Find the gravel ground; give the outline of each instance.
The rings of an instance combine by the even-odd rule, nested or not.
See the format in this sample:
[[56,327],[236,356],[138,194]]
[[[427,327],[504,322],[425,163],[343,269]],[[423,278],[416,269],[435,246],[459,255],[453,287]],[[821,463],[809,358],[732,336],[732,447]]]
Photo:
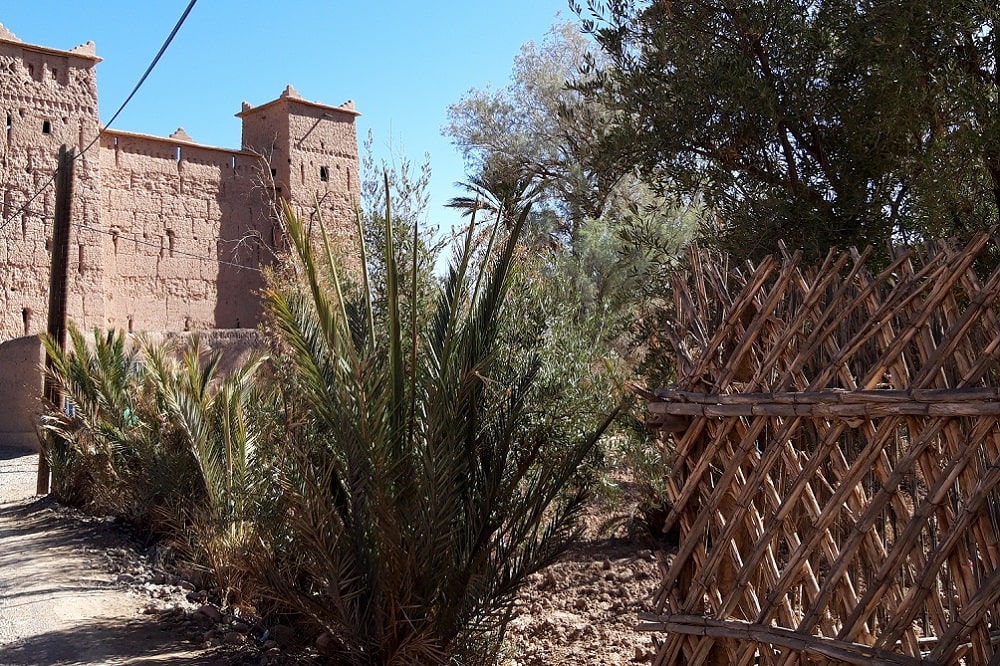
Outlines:
[[[87,516],[61,506],[49,498],[34,496],[38,460],[35,454],[0,448],[0,666],[54,665],[152,666],[156,664],[280,666],[295,663],[316,663],[314,650],[295,650],[290,627],[268,627],[221,611],[206,591],[198,590],[173,572],[153,564],[141,544],[110,519]],[[636,631],[639,611],[651,610],[650,599],[659,579],[662,553],[644,537],[602,534],[594,527],[609,517],[603,507],[593,506],[585,513],[588,535],[553,566],[533,576],[521,594],[508,637],[504,666],[583,665],[596,664],[623,665],[649,662],[656,651],[655,637]]]
[[0,506],[33,497],[35,492],[38,457],[36,454],[20,450],[0,447]]
[[47,498],[34,497],[38,455],[0,447],[0,666],[42,665],[63,666],[86,664],[125,666],[164,664],[208,665],[225,663],[201,650],[196,650],[176,632],[166,631],[155,615],[141,615],[142,599],[122,588],[106,568],[94,566],[92,554],[118,540],[102,519],[80,520]]

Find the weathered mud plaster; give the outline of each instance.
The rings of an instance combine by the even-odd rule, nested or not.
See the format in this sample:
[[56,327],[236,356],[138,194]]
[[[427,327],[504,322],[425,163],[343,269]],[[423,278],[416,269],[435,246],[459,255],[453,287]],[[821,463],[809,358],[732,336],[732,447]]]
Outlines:
[[[279,196],[309,219],[318,210],[344,256],[351,257],[356,240],[354,209],[359,193],[356,111],[352,100],[336,107],[305,100],[289,85],[277,99],[257,106],[241,104],[242,144],[237,150],[197,144],[182,128],[165,138],[100,127],[95,69],[100,61],[92,41],[67,51],[26,44],[0,24],[0,303],[0,343],[40,333],[46,328],[52,225],[55,197],[52,180],[61,144],[83,155],[75,162],[68,296],[68,316],[78,328],[116,328],[136,332],[173,332],[254,327],[261,320],[261,268],[275,261],[283,239],[273,213]],[[21,378],[25,368],[6,366],[9,359],[35,357],[19,353],[0,357],[0,373]],[[0,385],[0,404],[12,405],[27,397],[7,393],[10,382]],[[0,431],[25,433],[24,423],[6,424],[0,409]]]

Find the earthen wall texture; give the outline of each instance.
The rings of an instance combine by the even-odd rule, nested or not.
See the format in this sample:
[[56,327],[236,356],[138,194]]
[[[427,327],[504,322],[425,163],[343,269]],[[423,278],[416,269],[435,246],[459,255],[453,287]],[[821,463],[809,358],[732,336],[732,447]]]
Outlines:
[[260,160],[254,155],[107,131],[102,137],[102,213],[107,232],[105,239],[105,295],[107,326],[129,330],[173,331],[254,326],[261,315],[257,294],[263,285],[259,269],[275,257],[276,230],[260,185]]
[[40,339],[36,336],[18,338],[0,344],[0,393],[3,408],[0,412],[0,445],[35,450],[39,449],[36,430],[41,412],[41,399],[43,380],[40,368],[44,358],[44,354]]
[[[3,228],[0,234],[0,341],[27,334],[33,334],[45,329],[48,297],[48,273],[55,195],[53,185],[45,186],[52,179],[61,144],[79,151],[98,133],[95,57],[55,52],[0,41],[0,121],[5,122],[0,135],[0,166]],[[68,312],[71,318],[85,326],[103,324],[103,244],[99,234],[87,229],[100,227],[100,175],[96,150],[75,163],[73,215],[76,224],[70,231],[69,291]]]
[[290,87],[277,99],[256,108],[243,104],[243,144],[239,150],[198,145],[180,130],[170,137],[155,137],[114,130],[101,131],[97,114],[96,59],[91,48],[77,54],[19,43],[0,26],[0,121],[6,119],[6,134],[0,134],[3,220],[10,220],[0,232],[0,342],[46,330],[54,188],[46,185],[55,171],[59,146],[65,144],[79,152],[98,140],[75,164],[69,281],[69,317],[78,328],[111,327],[134,331],[172,331],[252,327],[261,321],[261,268],[279,260],[283,234],[274,214],[276,198],[286,198],[295,210],[312,219],[318,209],[344,256],[352,256],[356,238],[354,211],[358,195],[358,158],[353,103],[335,107],[305,101]]

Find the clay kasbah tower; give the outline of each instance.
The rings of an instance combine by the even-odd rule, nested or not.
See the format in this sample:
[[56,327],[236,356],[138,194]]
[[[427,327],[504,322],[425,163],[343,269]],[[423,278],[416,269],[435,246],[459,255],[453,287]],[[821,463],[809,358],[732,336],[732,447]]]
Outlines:
[[[253,328],[261,319],[261,266],[275,262],[282,245],[281,227],[274,222],[274,201],[284,197],[306,220],[315,215],[315,201],[334,240],[350,255],[356,241],[354,210],[359,194],[358,154],[353,101],[336,107],[304,100],[290,85],[277,99],[254,107],[245,102],[237,116],[242,122],[242,145],[238,150],[199,145],[181,129],[165,138],[100,127],[95,69],[100,61],[92,41],[67,51],[24,43],[0,24],[0,156],[0,395],[9,404],[28,382],[32,393],[37,378],[37,335],[46,329],[51,243],[55,193],[52,181],[61,144],[75,150],[68,284],[68,316],[81,331],[98,327],[140,332],[170,332]],[[21,431],[24,425],[5,425],[0,415],[0,440]]]

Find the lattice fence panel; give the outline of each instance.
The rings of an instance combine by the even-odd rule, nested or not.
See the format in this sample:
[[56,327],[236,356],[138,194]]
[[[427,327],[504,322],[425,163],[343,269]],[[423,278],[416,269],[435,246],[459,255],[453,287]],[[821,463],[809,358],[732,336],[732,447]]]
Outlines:
[[1000,269],[983,271],[988,256],[998,251],[996,237],[984,233],[964,247],[945,242],[895,252],[885,269],[872,273],[867,253],[831,254],[819,269],[802,269],[797,255],[730,269],[721,258],[693,249],[689,269],[675,277],[676,323],[668,333],[677,356],[678,384],[649,395],[652,417],[669,436],[675,464],[667,484],[673,505],[664,529],[680,528],[680,546],[667,559],[658,595],[659,613],[648,617],[643,629],[662,633],[658,664],[937,663],[1000,664],[1000,447],[998,374]]

